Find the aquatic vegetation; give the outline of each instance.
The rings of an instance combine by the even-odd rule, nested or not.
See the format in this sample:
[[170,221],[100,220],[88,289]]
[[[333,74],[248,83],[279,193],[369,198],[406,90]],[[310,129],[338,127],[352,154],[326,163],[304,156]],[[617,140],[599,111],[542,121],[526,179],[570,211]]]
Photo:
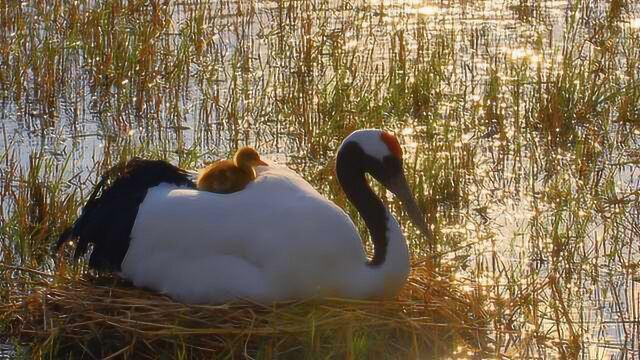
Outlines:
[[[350,3],[321,1],[274,2],[54,1],[7,2],[0,5],[0,204],[0,325],[2,332],[17,335],[37,352],[69,351],[77,355],[92,348],[100,328],[123,336],[104,349],[104,355],[163,352],[185,357],[203,349],[190,347],[188,327],[216,337],[196,345],[240,356],[293,356],[336,353],[360,358],[384,348],[385,354],[425,354],[434,346],[441,356],[602,358],[638,356],[639,236],[640,49],[639,4],[631,1],[359,1]],[[415,273],[405,293],[394,303],[289,304],[277,309],[256,309],[241,303],[222,309],[193,309],[88,273],[83,264],[68,264],[69,250],[51,257],[50,245],[61,229],[71,221],[103,171],[119,161],[136,156],[165,159],[192,170],[214,159],[226,158],[243,145],[255,147],[265,159],[285,162],[356,219],[333,178],[333,155],[338,143],[352,130],[364,127],[387,128],[403,139],[407,177],[439,240],[435,255],[416,233],[409,231]],[[198,311],[228,316],[229,322],[189,323]],[[83,315],[85,304],[109,296],[112,300]],[[386,201],[404,223],[401,208],[391,196]],[[462,301],[458,308],[437,307],[454,297]],[[252,322],[264,333],[237,333]],[[158,348],[154,339],[167,332],[173,334]],[[133,324],[144,320],[147,315],[153,324]],[[265,329],[279,323],[282,331]],[[436,326],[446,333],[433,336]],[[335,333],[337,323],[345,333]]]

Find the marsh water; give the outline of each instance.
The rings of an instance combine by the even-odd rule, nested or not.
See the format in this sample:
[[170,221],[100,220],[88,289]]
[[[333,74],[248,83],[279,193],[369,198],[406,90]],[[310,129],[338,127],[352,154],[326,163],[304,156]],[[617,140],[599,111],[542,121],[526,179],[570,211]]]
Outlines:
[[[496,357],[554,357],[598,359],[640,358],[640,32],[640,4],[632,1],[387,1],[258,1],[165,2],[29,2],[0,4],[0,89],[1,93],[0,182],[2,189],[2,260],[26,266],[48,270],[50,262],[24,253],[48,250],[49,235],[25,228],[26,202],[33,200],[33,191],[24,190],[36,178],[50,204],[61,198],[80,204],[105,168],[132,155],[165,159],[193,170],[214,159],[225,158],[241,145],[253,145],[266,159],[289,165],[356,218],[356,212],[345,203],[332,176],[333,155],[340,141],[354,129],[372,127],[394,131],[402,141],[410,182],[438,238],[441,266],[454,269],[457,282],[468,291],[486,293]],[[391,196],[387,200],[406,227],[416,267],[428,253],[427,246],[404,219]],[[49,219],[47,229],[61,228],[60,219],[72,216],[68,209],[63,217]]]

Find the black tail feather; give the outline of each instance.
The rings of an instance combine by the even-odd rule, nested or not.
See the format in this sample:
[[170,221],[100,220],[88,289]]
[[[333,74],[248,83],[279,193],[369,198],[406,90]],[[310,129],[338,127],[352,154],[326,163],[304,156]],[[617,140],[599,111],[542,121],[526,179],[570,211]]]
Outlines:
[[162,183],[166,183],[194,188],[195,186],[188,172],[161,160],[147,160],[135,158],[125,163],[118,164],[106,172],[95,186],[80,215],[73,225],[62,233],[55,244],[56,251],[67,241],[78,240],[74,254],[76,259],[87,253],[90,243],[94,246],[89,261],[90,267],[98,270],[115,271],[120,271],[122,261],[127,252],[130,240],[130,233],[133,227],[139,206],[145,198],[148,189]]
[[[87,214],[91,215],[92,211],[96,208],[96,199],[98,195],[103,189],[106,183],[110,179],[109,175],[114,173],[114,169],[122,167],[122,164],[118,164],[112,168],[105,174],[101,178],[94,188],[90,196],[82,210],[81,214],[74,222],[72,226],[65,229],[58,239],[53,249],[57,252],[64,243],[71,241],[79,237],[79,234],[83,233],[84,225],[84,219]],[[76,248],[74,257],[77,258],[86,252],[87,246],[86,241],[81,247],[80,243]]]

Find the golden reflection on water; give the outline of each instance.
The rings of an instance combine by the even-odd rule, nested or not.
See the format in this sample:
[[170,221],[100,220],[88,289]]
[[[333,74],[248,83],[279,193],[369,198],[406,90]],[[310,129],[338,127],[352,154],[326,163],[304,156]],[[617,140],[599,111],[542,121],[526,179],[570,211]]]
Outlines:
[[[345,25],[353,27],[339,43],[342,48],[358,55],[364,48],[374,54],[369,61],[386,65],[390,57],[382,45],[399,33],[405,34],[407,60],[414,59],[420,48],[431,46],[440,38],[442,48],[452,50],[452,58],[432,56],[442,67],[443,77],[451,78],[452,86],[434,89],[433,94],[446,94],[429,105],[435,109],[428,120],[435,122],[435,139],[429,143],[418,137],[433,126],[409,119],[396,131],[403,136],[407,158],[421,160],[429,150],[436,161],[455,164],[464,149],[473,148],[471,170],[464,182],[469,199],[469,212],[449,221],[441,220],[439,234],[462,245],[473,244],[480,263],[484,255],[495,255],[506,262],[512,260],[514,279],[511,284],[506,276],[488,276],[492,268],[479,266],[477,270],[460,269],[456,276],[465,292],[496,290],[491,297],[509,296],[504,289],[515,286],[525,288],[532,279],[537,280],[539,275],[532,273],[532,243],[546,253],[554,246],[554,237],[544,232],[556,213],[563,215],[541,191],[546,189],[546,184],[538,181],[536,172],[518,174],[516,164],[508,160],[504,171],[499,166],[498,149],[513,145],[521,130],[510,122],[520,109],[511,105],[511,94],[496,94],[494,110],[505,114],[501,136],[485,136],[484,122],[492,121],[488,97],[474,88],[483,87],[488,69],[503,61],[502,56],[492,63],[481,54],[495,50],[506,59],[523,66],[518,68],[527,69],[544,68],[550,63],[562,64],[562,52],[555,54],[551,45],[537,44],[536,39],[549,39],[550,44],[560,44],[564,28],[564,1],[543,2],[552,14],[561,14],[548,24],[544,23],[545,18],[536,15],[539,11],[530,6],[510,6],[507,1],[438,3],[422,0],[366,0],[372,6],[380,6],[373,13],[384,18],[381,25],[376,17],[365,16]],[[265,26],[256,48],[275,58],[286,52],[279,49],[295,45],[303,38],[305,44],[321,44],[334,38],[312,30],[302,38],[292,37],[282,44],[269,34],[279,34],[284,29]],[[253,73],[252,79],[288,79],[289,73],[270,63],[260,64]],[[609,350],[599,342],[600,336],[596,331],[590,339],[585,339],[587,356],[608,357],[619,354],[619,350]],[[509,65],[503,68],[499,67],[496,77],[509,89],[519,86],[527,90],[520,77],[507,70],[515,66]],[[567,222],[588,221],[594,214],[593,205],[559,219]],[[287,165],[290,158],[286,150],[265,146],[269,160]],[[603,225],[598,223],[585,231],[585,247],[603,237]],[[258,86],[257,98],[277,93],[279,86],[286,88],[288,83],[269,80],[263,89]],[[585,299],[586,310],[572,308],[592,318],[586,326],[596,328],[603,315],[589,308],[592,304]],[[463,108],[461,118],[467,123],[451,138],[443,135],[456,120],[455,116]],[[455,38],[426,35],[420,47],[416,36],[423,28],[438,34],[451,30]],[[628,316],[637,320],[639,293],[631,291],[626,294],[635,310]],[[610,185],[614,193],[635,191],[631,182]],[[255,7],[267,14],[278,9],[278,3],[259,2]],[[640,28],[640,18],[624,18],[623,27],[636,30]],[[455,81],[462,81],[466,102],[463,107],[455,97],[458,92]],[[572,157],[557,155],[558,167],[570,166],[576,162]],[[282,131],[292,134],[299,132],[298,126],[282,121]],[[443,263],[458,263],[458,251],[444,255]],[[525,323],[522,338],[531,338],[533,329]],[[364,41],[355,33],[372,28]],[[131,129],[128,136],[137,138],[143,130]],[[216,43],[231,36],[214,34]],[[575,179],[559,179],[575,188]],[[528,238],[533,231],[542,231],[535,240]],[[486,305],[489,311],[496,311],[497,302]],[[336,21],[336,33],[343,32],[342,23]],[[220,97],[224,100],[233,98],[222,90]],[[598,143],[593,143],[593,151],[604,151]],[[612,335],[603,340],[613,342],[620,338]],[[437,21],[423,21],[426,16],[438,17]],[[523,98],[527,106],[531,95],[525,92]],[[467,351],[462,347],[456,355],[465,356]],[[247,132],[252,130],[247,121],[242,129]],[[519,175],[525,179],[520,185],[515,182]],[[266,114],[278,113],[267,106]],[[238,53],[252,55],[250,48]],[[314,79],[320,85],[325,85],[324,79]],[[550,322],[546,326],[551,329],[558,324]],[[533,160],[530,165],[533,169],[539,164]],[[513,18],[513,14],[523,15],[523,19]],[[295,147],[291,153],[303,155]],[[128,85],[129,79],[123,79],[121,85]],[[456,62],[456,66],[448,66],[447,61]],[[247,107],[252,101],[242,100]],[[535,184],[538,190],[531,189],[530,184]],[[454,146],[433,146],[439,143]],[[640,128],[632,131],[639,136]],[[539,229],[532,228],[539,222]],[[620,207],[611,211],[623,211]],[[568,284],[567,289],[576,288]]]
[[410,127],[404,127],[406,128],[402,129],[401,134],[405,136],[412,135],[414,132],[414,128]]
[[440,8],[435,7],[431,6],[421,6],[423,7],[408,9],[405,13],[414,14],[427,16],[431,16],[439,14],[441,12]]
[[401,14],[412,14],[426,16],[433,16],[442,13],[444,9],[437,6],[425,4],[424,0],[371,0],[369,4],[376,6],[382,6],[397,9],[388,12],[389,15],[393,16],[397,16]]
[[422,0],[372,0],[369,2],[373,5],[395,6],[418,6],[424,3],[424,1]]
[[522,61],[527,62],[533,65],[538,64],[543,60],[541,54],[537,51],[530,48],[518,47],[520,48],[507,49],[507,53],[509,57],[512,61]]

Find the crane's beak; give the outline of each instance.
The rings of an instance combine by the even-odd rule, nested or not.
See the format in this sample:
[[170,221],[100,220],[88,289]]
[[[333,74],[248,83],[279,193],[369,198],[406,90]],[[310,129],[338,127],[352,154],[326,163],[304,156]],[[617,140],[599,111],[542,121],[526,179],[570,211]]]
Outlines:
[[403,173],[389,180],[386,184],[387,188],[397,197],[399,198],[405,209],[411,221],[425,237],[426,237],[430,247],[435,251],[435,239],[431,230],[426,221],[423,213],[418,206],[410,188]]

